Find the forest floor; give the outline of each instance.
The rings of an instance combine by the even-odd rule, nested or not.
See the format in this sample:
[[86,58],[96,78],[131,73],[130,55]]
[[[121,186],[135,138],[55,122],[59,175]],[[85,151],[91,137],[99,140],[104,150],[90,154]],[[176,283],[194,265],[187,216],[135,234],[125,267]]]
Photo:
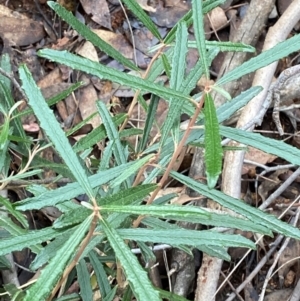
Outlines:
[[[127,112],[135,93],[127,87],[94,77],[37,57],[37,51],[46,48],[61,50],[67,50],[121,71],[128,72],[121,64],[103,53],[57,17],[44,0],[0,0],[0,53],[9,53],[14,73],[20,64],[26,64],[33,75],[45,98],[50,98],[63,91],[80,80],[85,84],[54,107],[55,113],[64,130],[69,130],[96,111],[96,100],[100,100],[111,106],[112,115]],[[126,15],[118,0],[64,0],[59,2],[73,13],[99,36],[142,69],[146,70],[154,54],[148,50],[159,42],[143,24],[139,21],[126,9]],[[262,263],[276,238],[265,238],[259,243],[257,251],[253,251],[244,258],[245,249],[233,248],[229,250],[232,262],[224,262],[221,275],[217,275],[220,284],[226,279],[215,300],[238,300],[257,301],[267,274],[275,259],[276,253],[270,254],[266,263]],[[257,207],[263,202],[290,177],[294,169],[281,159],[250,147],[245,157],[242,173],[242,198],[249,204]],[[300,242],[292,239],[281,252],[274,273],[267,286],[265,300],[281,301],[289,298],[299,280],[299,264]],[[251,0],[226,1],[224,5],[213,10],[205,19],[206,39],[226,41],[235,39],[239,34],[240,25],[245,17]],[[299,105],[300,96],[299,79],[295,79],[293,83],[286,87],[284,105],[290,106],[290,114],[280,114],[284,135],[280,136],[272,117],[272,111],[267,111],[261,126],[254,130],[266,136],[282,140],[296,147],[300,147],[299,121],[300,116]],[[191,7],[191,2],[178,0],[153,1],[137,0],[158,27],[163,38],[170,30]],[[268,30],[275,24],[291,1],[279,0],[252,43],[259,54],[262,50]],[[278,217],[300,193],[300,177],[298,177],[272,203],[267,209]],[[34,275],[20,267],[28,267],[32,259],[26,251],[14,254],[18,269],[19,280],[21,284],[28,282]],[[31,212],[28,217],[33,228],[42,228],[48,226],[56,219],[42,212]],[[33,137],[39,137],[41,129],[34,115],[28,115],[22,121],[26,133]],[[274,80],[286,69],[300,63],[299,53],[294,53],[288,57],[280,61],[274,76]],[[212,63],[210,71],[212,80],[216,80],[224,70],[225,53],[220,53]],[[71,136],[70,141],[76,141],[101,124],[100,117],[94,117],[89,123]],[[129,126],[142,128],[145,115],[137,105],[131,114]],[[156,116],[158,124],[162,124],[167,112],[167,102],[160,100]],[[187,72],[194,66],[199,57],[196,49],[189,49],[187,60]],[[26,191],[16,187],[10,194],[13,200],[17,201],[25,197]],[[185,156],[180,170],[189,170],[193,157],[193,150]],[[168,290],[167,272],[162,259],[160,270],[163,288]],[[254,74],[250,74],[239,83],[241,91],[250,88]],[[186,299],[194,299],[196,278],[192,280]],[[201,253],[195,255],[195,273],[201,265]],[[101,149],[95,147],[93,154],[98,158],[101,154]],[[256,267],[255,276],[248,282],[247,278]],[[234,298],[233,294],[240,285],[244,287]],[[291,35],[300,31],[300,22],[294,29]],[[15,89],[15,99],[22,99],[20,93]],[[195,93],[201,90],[201,81],[195,88]],[[190,39],[194,39],[192,27],[189,32]],[[162,74],[161,79],[167,85],[167,78]],[[253,234],[241,233],[254,240]],[[236,268],[231,277],[227,277],[234,267]],[[283,246],[282,242],[277,245],[277,251]],[[169,189],[177,190],[176,184]],[[251,35],[251,24],[247,33]],[[253,13],[252,20],[258,17]],[[236,119],[230,123],[235,126]],[[158,133],[153,131],[152,137]],[[172,255],[168,250],[168,258]],[[50,172],[46,177],[53,176]],[[50,159],[54,154],[48,154]],[[242,60],[250,58],[252,54]]]

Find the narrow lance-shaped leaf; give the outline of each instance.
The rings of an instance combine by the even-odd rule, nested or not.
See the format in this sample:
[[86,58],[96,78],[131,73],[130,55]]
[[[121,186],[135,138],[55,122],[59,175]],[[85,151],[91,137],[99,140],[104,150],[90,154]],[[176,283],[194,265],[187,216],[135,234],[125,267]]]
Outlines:
[[[178,28],[176,35],[176,43],[174,48],[174,52],[172,60],[172,66],[170,83],[170,87],[175,90],[179,91],[183,81],[185,70],[186,63],[187,43],[187,28],[185,23],[181,23]],[[181,111],[181,106],[182,108],[184,102],[177,99],[171,98],[169,102],[170,102],[169,109],[167,117],[164,122],[162,130],[162,135],[160,141],[160,145],[164,145],[165,142],[175,122],[180,120],[179,119]]]
[[[206,48],[209,49],[219,48],[222,52],[228,51],[241,52],[248,52],[253,53],[257,50],[253,46],[242,43],[225,42],[225,41],[219,42],[221,41],[206,41]],[[189,41],[188,43],[188,47],[195,48],[197,48],[197,45],[195,41]]]
[[297,148],[282,141],[277,140],[265,137],[257,133],[253,133],[245,131],[240,129],[221,126],[220,131],[221,134],[226,137],[244,144],[249,145],[268,153],[275,155],[284,159],[291,163],[296,165],[300,165],[300,150]]
[[110,141],[114,142],[113,150],[116,161],[118,165],[125,164],[126,162],[126,158],[124,152],[124,148],[121,143],[119,135],[119,132],[118,132],[110,114],[107,109],[104,103],[98,100],[97,105],[98,111],[100,115],[106,130],[107,135]]
[[57,3],[52,1],[48,1],[48,5],[64,20],[76,30],[80,34],[94,45],[98,47],[107,54],[119,62],[130,68],[134,70],[138,70],[140,69],[136,66],[129,60],[123,56],[120,52],[115,49],[110,45],[100,38],[86,26],[74,17],[73,14],[65,9]]
[[[54,96],[46,100],[47,104],[49,107],[55,104],[64,99],[81,86],[84,84],[81,82],[77,82],[79,83],[72,84],[70,87]],[[17,118],[31,114],[34,111],[30,108],[27,109],[22,111],[15,114],[13,118]]]
[[[65,186],[59,188],[54,190],[50,190],[43,193],[34,197],[28,198],[16,203],[17,210],[26,211],[24,210],[39,209],[48,206],[52,206],[58,203],[75,197],[86,192],[84,190],[77,182],[73,183],[70,183]],[[132,166],[131,162],[124,165],[111,168],[107,170],[98,172],[98,173],[89,177],[89,180],[93,188],[95,188],[108,182],[117,177],[122,173]]]
[[209,68],[207,58],[207,54],[205,42],[205,38],[204,25],[203,16],[202,1],[200,0],[193,0],[192,2],[193,10],[192,8],[193,14],[193,21],[195,37],[198,51],[199,51],[200,59],[202,63],[202,67],[205,75],[208,80],[209,78]]
[[102,212],[116,212],[133,214],[138,215],[148,215],[157,216],[163,218],[178,218],[182,217],[187,219],[192,218],[194,222],[198,219],[210,219],[211,213],[198,207],[188,206],[165,205],[163,206],[156,205],[142,206],[130,205],[126,206],[118,205],[106,205],[101,207]]
[[220,191],[213,189],[209,189],[207,186],[179,173],[171,171],[171,176],[200,194],[205,196],[215,201],[221,205],[235,212],[244,216],[248,219],[254,222],[265,226],[269,228],[273,231],[288,236],[298,239],[300,239],[300,230],[278,219],[274,216],[266,213],[256,208],[254,208],[245,203],[241,200],[231,197],[225,194]]
[[158,243],[164,243],[172,245],[178,245],[178,244],[195,246],[204,244],[205,245],[212,245],[230,247],[230,246],[243,247],[247,247],[255,249],[255,244],[251,240],[247,239],[242,236],[238,235],[227,234],[209,231],[197,231],[193,230],[179,229],[175,231],[167,229],[119,229],[118,234],[125,239],[128,239],[138,241]]
[[142,166],[149,162],[154,156],[154,154],[150,154],[134,162],[133,163],[128,169],[123,172],[115,179],[110,183],[110,185],[112,188],[118,186],[132,175],[142,168]]
[[141,7],[136,0],[122,0],[122,1],[131,11],[143,24],[143,25],[147,27],[152,34],[159,40],[161,40],[161,36],[156,26],[151,19],[145,12]]
[[88,301],[93,300],[93,291],[91,285],[90,274],[88,270],[87,265],[84,259],[81,259],[77,265],[76,266],[77,273],[77,277],[80,289],[80,294],[81,296],[83,301]]
[[219,131],[219,125],[216,112],[212,97],[209,93],[205,93],[205,105],[204,109],[205,119],[205,160],[207,179],[208,187],[212,188],[216,185],[220,172],[221,174],[222,160],[222,152],[221,139]]
[[[36,231],[22,231],[14,230],[14,232],[21,232],[16,236],[5,239],[0,239],[0,256],[7,254],[13,251],[20,251],[25,248],[29,248],[34,247],[34,252],[40,251],[40,248],[35,247],[36,245],[45,241],[50,240],[63,234],[63,231],[58,231],[54,229],[50,228],[46,228]],[[4,227],[9,227],[9,222],[5,223],[5,219],[1,218],[0,225]]]
[[162,53],[161,57],[165,72],[168,78],[170,79],[171,75],[171,71],[172,69],[171,65],[168,60],[167,56],[163,53]]
[[124,270],[128,280],[134,293],[138,300],[142,300],[161,301],[158,292],[154,290],[153,286],[148,278],[147,274],[144,270],[140,265],[137,259],[133,254],[114,228],[111,227],[106,221],[102,219],[101,222],[102,228],[106,235],[112,247]]
[[97,281],[101,294],[102,297],[105,298],[105,296],[109,294],[111,290],[110,284],[103,266],[101,262],[98,257],[101,257],[94,251],[90,251],[88,257],[89,255],[90,262],[93,267],[97,280]]
[[[103,139],[107,137],[107,135],[105,127],[102,123],[101,125],[94,129],[89,133],[83,137],[72,147],[75,152],[79,152],[91,147]],[[112,116],[112,120],[115,125],[116,126],[120,125],[126,118],[127,114],[119,114],[113,117]]]
[[41,275],[38,277],[37,282],[34,283],[26,293],[26,297],[22,301],[42,300],[46,300],[48,298],[56,284],[58,282],[70,260],[75,253],[78,246],[82,241],[90,225],[92,220],[92,215],[83,222],[78,226],[68,239],[61,247],[57,249],[56,255],[52,258],[47,266],[41,271]]
[[217,81],[216,85],[222,85],[226,83],[237,79],[258,69],[266,66],[288,55],[293,52],[300,50],[300,35],[298,34],[283,42],[279,43],[275,46],[265,51],[232,70],[228,72],[221,78]]
[[[18,137],[19,137],[25,141],[27,140],[27,137],[22,125],[20,118],[16,118],[16,116],[17,110],[15,109],[12,113],[10,117],[5,118],[5,120],[4,127],[10,123],[13,129],[13,134]],[[10,90],[10,85],[6,86],[6,81],[4,81],[0,80],[0,98],[2,94],[2,103],[6,103],[5,107],[10,108],[10,109],[16,105]],[[28,152],[27,148],[29,147],[29,143],[27,142],[23,143],[19,143],[19,146],[24,153]],[[3,133],[3,131],[2,130],[1,137]],[[7,139],[8,137],[4,138]]]
[[93,74],[101,79],[105,79],[125,85],[126,85],[136,90],[140,90],[149,91],[167,100],[172,97],[177,98],[179,100],[188,101],[190,97],[179,92],[173,90],[169,88],[163,87],[148,80],[122,72],[113,69],[92,61],[70,53],[66,51],[60,51],[48,49],[38,51],[38,55],[48,59],[68,66],[75,69],[80,70],[89,74]]
[[23,84],[22,86],[25,92],[28,97],[30,106],[31,106],[40,122],[41,126],[50,139],[53,143],[56,149],[64,160],[66,164],[76,179],[83,188],[90,198],[92,198],[94,194],[85,171],[80,163],[79,159],[73,150],[69,142],[60,126],[55,117],[52,110],[48,107],[42,95],[40,90],[37,86],[30,72],[27,67],[23,65],[19,69],[19,73]]
[[0,197],[0,202],[1,206],[4,206],[6,211],[11,215],[20,223],[21,223],[24,228],[28,228],[29,227],[27,219],[25,218],[23,214],[22,214],[13,207],[11,201],[8,199],[1,196]]
[[159,97],[153,94],[152,94],[150,99],[150,103],[148,108],[147,115],[145,123],[143,132],[140,143],[138,148],[139,152],[142,152],[146,147],[149,140],[149,136],[153,125],[155,120],[156,111],[159,103]]

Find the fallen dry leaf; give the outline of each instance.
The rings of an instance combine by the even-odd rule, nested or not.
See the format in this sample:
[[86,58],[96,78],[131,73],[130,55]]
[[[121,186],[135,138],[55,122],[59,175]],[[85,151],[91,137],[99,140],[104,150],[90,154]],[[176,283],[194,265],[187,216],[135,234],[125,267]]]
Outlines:
[[[277,157],[277,156],[263,152],[263,151],[256,149],[252,147],[248,147],[248,151],[245,154],[245,159],[248,160],[261,164],[265,165],[265,164],[273,162]],[[253,169],[253,165],[249,164],[244,164],[243,167],[243,174],[248,172],[252,167]]]
[[41,40],[45,36],[45,32],[42,24],[32,20],[23,15],[12,11],[6,7],[0,4],[0,37],[2,38],[5,45],[18,46],[27,46],[31,44],[35,43]]
[[210,25],[213,30],[217,30],[227,25],[227,18],[223,9],[219,7],[215,7],[209,14],[209,18],[211,23]]
[[[88,117],[92,114],[97,111],[96,101],[98,100],[98,96],[93,84],[89,84],[78,91],[78,99],[80,99],[78,106],[82,117],[82,119],[84,119]],[[98,127],[101,123],[100,115],[96,115],[93,119],[88,122],[94,127],[92,128],[94,128]]]
[[85,42],[85,43],[76,50],[76,53],[84,57],[96,62],[99,62],[98,55],[96,49],[92,43],[88,41]]
[[99,36],[102,39],[109,44],[126,57],[126,58],[131,59],[133,58],[133,49],[132,47],[127,40],[123,35],[112,32],[105,30],[98,29],[94,29],[93,32]]
[[92,16],[92,20],[94,21],[100,25],[106,28],[111,29],[111,18],[108,6],[106,0],[80,0],[81,3],[83,8],[87,14],[91,14]]

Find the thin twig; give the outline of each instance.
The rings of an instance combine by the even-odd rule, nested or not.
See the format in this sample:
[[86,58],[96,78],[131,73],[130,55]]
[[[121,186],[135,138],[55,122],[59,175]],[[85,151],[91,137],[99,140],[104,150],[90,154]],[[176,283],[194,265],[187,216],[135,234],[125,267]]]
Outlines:
[[265,209],[278,197],[295,181],[300,174],[300,166],[283,184],[264,201],[259,207],[260,210],[264,210]]
[[[283,244],[280,249],[277,253],[273,261],[273,263],[268,272],[266,276],[264,284],[260,295],[259,301],[263,301],[264,299],[265,292],[267,288],[268,283],[271,278],[272,273],[275,268],[280,257],[283,251],[284,251],[288,244],[290,240],[289,236],[288,238],[286,238]],[[298,207],[296,216],[294,217],[293,218],[292,224],[295,226],[296,225],[299,218],[300,212],[300,207],[299,209]]]
[[[235,290],[237,292],[241,292],[249,282],[251,282],[254,277],[261,271],[262,267],[266,264],[273,254],[277,249],[277,248],[283,239],[284,238],[283,235],[279,235],[276,239],[272,245],[270,249],[266,254],[260,261],[256,266],[255,268],[248,276]],[[235,292],[234,292],[229,295],[229,297],[224,301],[230,301],[234,300],[235,296],[236,296]],[[243,257],[243,259],[248,255],[250,251]]]

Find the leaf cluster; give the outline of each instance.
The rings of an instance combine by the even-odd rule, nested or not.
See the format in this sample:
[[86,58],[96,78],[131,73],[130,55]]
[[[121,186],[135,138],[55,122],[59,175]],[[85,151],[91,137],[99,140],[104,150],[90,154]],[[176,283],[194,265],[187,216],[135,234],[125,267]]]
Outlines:
[[[146,75],[136,66],[91,31],[57,3],[51,1],[47,4],[83,37],[129,69],[137,71],[139,76],[121,72],[65,51],[45,49],[37,53],[41,57],[86,73],[127,86],[136,91],[137,98],[147,113],[144,130],[136,132],[121,128],[129,116],[122,114],[112,117],[108,109],[100,99],[97,103],[97,109],[103,123],[72,146],[66,137],[88,122],[89,118],[67,133],[62,130],[53,113],[51,106],[79,87],[79,83],[52,99],[46,101],[25,64],[19,67],[20,78],[31,109],[21,113],[16,112],[17,107],[11,93],[10,80],[0,75],[1,111],[4,117],[0,135],[0,149],[1,184],[3,189],[13,180],[27,179],[28,183],[26,189],[34,195],[12,205],[7,197],[0,196],[1,209],[7,214],[0,215],[1,235],[0,258],[4,268],[9,268],[5,255],[28,247],[36,256],[30,267],[34,271],[43,268],[36,282],[23,290],[10,286],[4,287],[14,300],[48,300],[54,298],[60,288],[62,293],[58,300],[92,300],[95,288],[101,291],[101,300],[113,300],[118,288],[109,283],[108,276],[115,273],[106,263],[112,261],[123,270],[129,285],[123,295],[123,300],[131,300],[132,293],[138,300],[181,300],[185,299],[153,287],[146,271],[130,248],[136,243],[140,249],[145,262],[154,256],[151,245],[163,243],[176,247],[192,254],[192,247],[225,260],[231,260],[226,250],[230,245],[255,249],[255,244],[243,236],[217,232],[215,228],[200,231],[183,229],[174,222],[183,221],[215,227],[225,227],[244,230],[271,236],[273,232],[300,239],[300,231],[275,217],[250,206],[219,191],[215,187],[222,169],[222,137],[229,138],[277,155],[299,166],[300,151],[284,143],[240,130],[219,125],[261,92],[261,87],[253,87],[216,109],[212,95],[213,90],[227,95],[222,85],[265,66],[300,48],[300,36],[296,35],[292,38],[257,56],[226,74],[211,86],[207,84],[201,94],[194,95],[190,94],[202,76],[209,82],[209,68],[212,61],[220,51],[256,51],[250,46],[237,43],[209,42],[205,40],[203,25],[203,15],[224,1],[219,0],[193,1],[193,7],[163,39],[152,21],[134,0],[123,0],[125,4],[160,41],[159,53]],[[202,195],[235,212],[235,216],[198,207],[172,205],[173,194],[153,200],[161,186],[152,182],[157,177],[169,176]],[[207,185],[171,170],[174,162],[184,145],[199,143],[204,147]],[[55,206],[62,214],[51,227],[39,230],[30,230],[22,211],[40,209]],[[44,166],[57,172],[56,182],[63,177],[71,179],[73,183],[51,190],[42,185],[30,185],[30,177],[41,175]],[[161,136],[158,143],[149,147],[148,143],[151,129],[155,124],[155,114],[159,97],[169,102],[169,112],[160,130]],[[23,130],[20,117],[31,112],[35,114],[50,143],[33,140]],[[101,140],[107,141],[101,160],[90,169],[84,164],[92,147]],[[10,150],[23,155],[22,170],[15,175],[9,174]],[[64,163],[56,164],[39,157],[39,150],[50,146],[54,148]],[[189,47],[196,47],[200,57],[193,69],[186,75],[186,55]],[[63,296],[76,276],[80,287],[80,296],[76,294]],[[133,161],[133,151],[123,137],[140,134]],[[184,112],[191,117],[188,129],[180,129],[180,117]],[[169,86],[165,87],[155,81],[164,72],[169,78]],[[11,71],[8,56],[2,55],[1,68]],[[82,194],[88,195],[89,202],[75,203],[71,200]],[[188,26],[194,25],[195,42],[188,41]],[[143,180],[139,180],[141,171],[145,171],[148,165],[154,166]],[[146,104],[145,97],[151,93],[150,104]]]

